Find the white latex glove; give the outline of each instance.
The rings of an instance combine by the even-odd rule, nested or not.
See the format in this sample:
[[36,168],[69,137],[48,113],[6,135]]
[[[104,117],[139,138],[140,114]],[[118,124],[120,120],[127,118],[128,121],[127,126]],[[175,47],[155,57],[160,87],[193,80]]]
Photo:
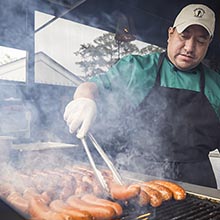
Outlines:
[[97,108],[96,103],[92,99],[86,98],[78,98],[68,103],[68,104],[65,109],[64,115],[64,119],[69,127],[70,134],[71,133],[73,133],[78,130],[76,137],[80,139],[84,137],[87,133],[91,125],[94,121],[96,117],[97,113]]

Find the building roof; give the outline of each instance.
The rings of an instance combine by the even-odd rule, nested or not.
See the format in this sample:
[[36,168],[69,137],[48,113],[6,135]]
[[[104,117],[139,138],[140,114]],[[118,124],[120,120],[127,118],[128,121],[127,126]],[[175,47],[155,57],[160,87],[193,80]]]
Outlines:
[[[75,86],[79,85],[82,81],[82,79],[71,72],[54,60],[43,52],[39,52],[35,54],[35,65],[34,69],[35,75],[35,83],[49,84],[54,85],[71,86]],[[0,66],[0,79],[2,80],[6,80],[22,82],[26,82],[26,57],[19,59],[6,64]]]

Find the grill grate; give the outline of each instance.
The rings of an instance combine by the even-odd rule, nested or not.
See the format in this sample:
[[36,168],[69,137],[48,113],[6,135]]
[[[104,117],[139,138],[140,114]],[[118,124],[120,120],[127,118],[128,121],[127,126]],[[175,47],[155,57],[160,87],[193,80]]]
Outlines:
[[[188,194],[186,199],[182,201],[175,201],[173,200],[164,202],[162,205],[156,208],[150,207],[149,206],[141,209],[133,206],[128,206],[124,211],[124,216],[119,220],[178,220],[220,220],[220,203],[215,202],[207,199],[202,199],[196,196]],[[25,220],[2,201],[0,200],[1,213],[3,218],[6,219],[21,220]],[[139,218],[137,217],[148,213],[151,215],[144,215],[147,217]]]
[[150,212],[152,214],[148,217],[143,219],[154,220],[220,220],[220,203],[214,202],[207,199],[200,198],[196,196],[188,194],[186,199],[182,201],[175,201],[173,200],[164,202],[160,207],[155,208],[149,207],[144,209],[138,210],[135,211],[130,208],[129,209],[127,215],[122,218],[122,220],[131,220],[138,219],[137,217],[142,214]]

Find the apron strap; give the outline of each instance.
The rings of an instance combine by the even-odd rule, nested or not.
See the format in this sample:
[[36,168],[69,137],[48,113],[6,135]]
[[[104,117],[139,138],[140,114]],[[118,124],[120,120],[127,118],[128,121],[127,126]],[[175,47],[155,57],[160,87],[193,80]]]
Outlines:
[[204,68],[202,63],[199,64],[200,76],[200,92],[204,95],[205,95],[204,91],[205,85],[205,79]]
[[166,55],[166,52],[162,52],[159,57],[159,58],[156,71],[157,71],[156,81],[155,82],[155,86],[160,86],[161,76],[160,72],[161,74],[161,69],[163,61]]

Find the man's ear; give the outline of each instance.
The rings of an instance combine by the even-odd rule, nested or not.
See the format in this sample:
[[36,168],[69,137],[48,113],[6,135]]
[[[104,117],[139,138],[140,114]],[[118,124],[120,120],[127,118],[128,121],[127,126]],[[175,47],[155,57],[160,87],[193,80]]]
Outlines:
[[173,27],[169,27],[168,30],[168,37],[167,41],[168,43],[169,39],[174,32],[175,28]]
[[172,34],[174,33],[175,28],[173,27],[169,27],[168,30],[168,37]]

